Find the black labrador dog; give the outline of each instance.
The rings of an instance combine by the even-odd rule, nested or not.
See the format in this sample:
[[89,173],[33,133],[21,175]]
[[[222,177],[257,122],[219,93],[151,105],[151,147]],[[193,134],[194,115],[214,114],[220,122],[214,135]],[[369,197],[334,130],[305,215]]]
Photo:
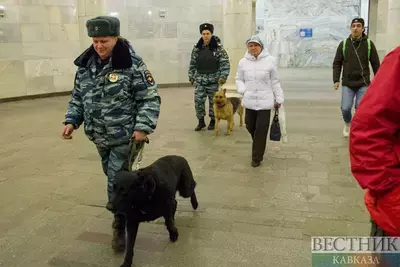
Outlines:
[[180,196],[184,198],[190,198],[192,207],[196,210],[198,207],[198,203],[195,191],[196,184],[189,164],[185,158],[177,155],[169,155],[160,158],[148,166],[132,172],[122,171],[116,174],[114,189],[114,193],[106,207],[110,211],[115,214],[125,214],[127,221],[127,243],[124,261],[122,267],[131,267],[134,253],[133,251],[140,221],[141,222],[152,221],[160,217],[164,217],[166,227],[169,233],[170,241],[175,242],[178,238],[178,231],[174,223],[176,208],[177,210],[176,192],[178,191]]

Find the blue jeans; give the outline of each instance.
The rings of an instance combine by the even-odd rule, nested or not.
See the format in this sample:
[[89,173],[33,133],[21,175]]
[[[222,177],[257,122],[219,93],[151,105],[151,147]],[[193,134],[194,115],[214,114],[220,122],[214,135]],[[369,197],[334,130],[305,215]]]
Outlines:
[[345,86],[342,86],[341,111],[342,110],[343,119],[346,123],[350,123],[352,118],[352,110],[354,99],[355,98],[356,98],[355,105],[355,109],[357,109],[361,101],[363,96],[367,90],[369,88],[366,86],[362,87],[357,90],[353,90]]

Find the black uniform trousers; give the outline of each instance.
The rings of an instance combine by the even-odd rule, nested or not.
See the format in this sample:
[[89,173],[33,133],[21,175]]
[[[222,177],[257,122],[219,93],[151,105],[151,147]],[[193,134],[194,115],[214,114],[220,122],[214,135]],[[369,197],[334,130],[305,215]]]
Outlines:
[[268,134],[270,124],[270,120],[271,110],[254,110],[246,108],[245,117],[245,121],[246,127],[251,136],[253,141],[252,146],[252,160],[256,162],[262,162],[265,151]]

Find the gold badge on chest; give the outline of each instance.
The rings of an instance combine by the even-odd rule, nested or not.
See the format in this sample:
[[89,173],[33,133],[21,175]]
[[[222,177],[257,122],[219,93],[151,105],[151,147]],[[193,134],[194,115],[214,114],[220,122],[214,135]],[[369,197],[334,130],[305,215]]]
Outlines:
[[119,76],[118,75],[117,73],[110,73],[108,78],[110,82],[114,83],[114,82],[118,81]]

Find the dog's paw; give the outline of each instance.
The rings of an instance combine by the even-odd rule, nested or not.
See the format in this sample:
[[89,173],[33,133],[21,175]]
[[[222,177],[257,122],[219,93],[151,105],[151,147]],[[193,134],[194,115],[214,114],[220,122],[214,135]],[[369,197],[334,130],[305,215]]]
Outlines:
[[219,132],[216,131],[215,134],[215,136],[219,136]]
[[170,235],[170,241],[172,242],[176,242],[178,239],[178,235],[179,237],[178,231],[174,231],[176,232],[171,232]]

